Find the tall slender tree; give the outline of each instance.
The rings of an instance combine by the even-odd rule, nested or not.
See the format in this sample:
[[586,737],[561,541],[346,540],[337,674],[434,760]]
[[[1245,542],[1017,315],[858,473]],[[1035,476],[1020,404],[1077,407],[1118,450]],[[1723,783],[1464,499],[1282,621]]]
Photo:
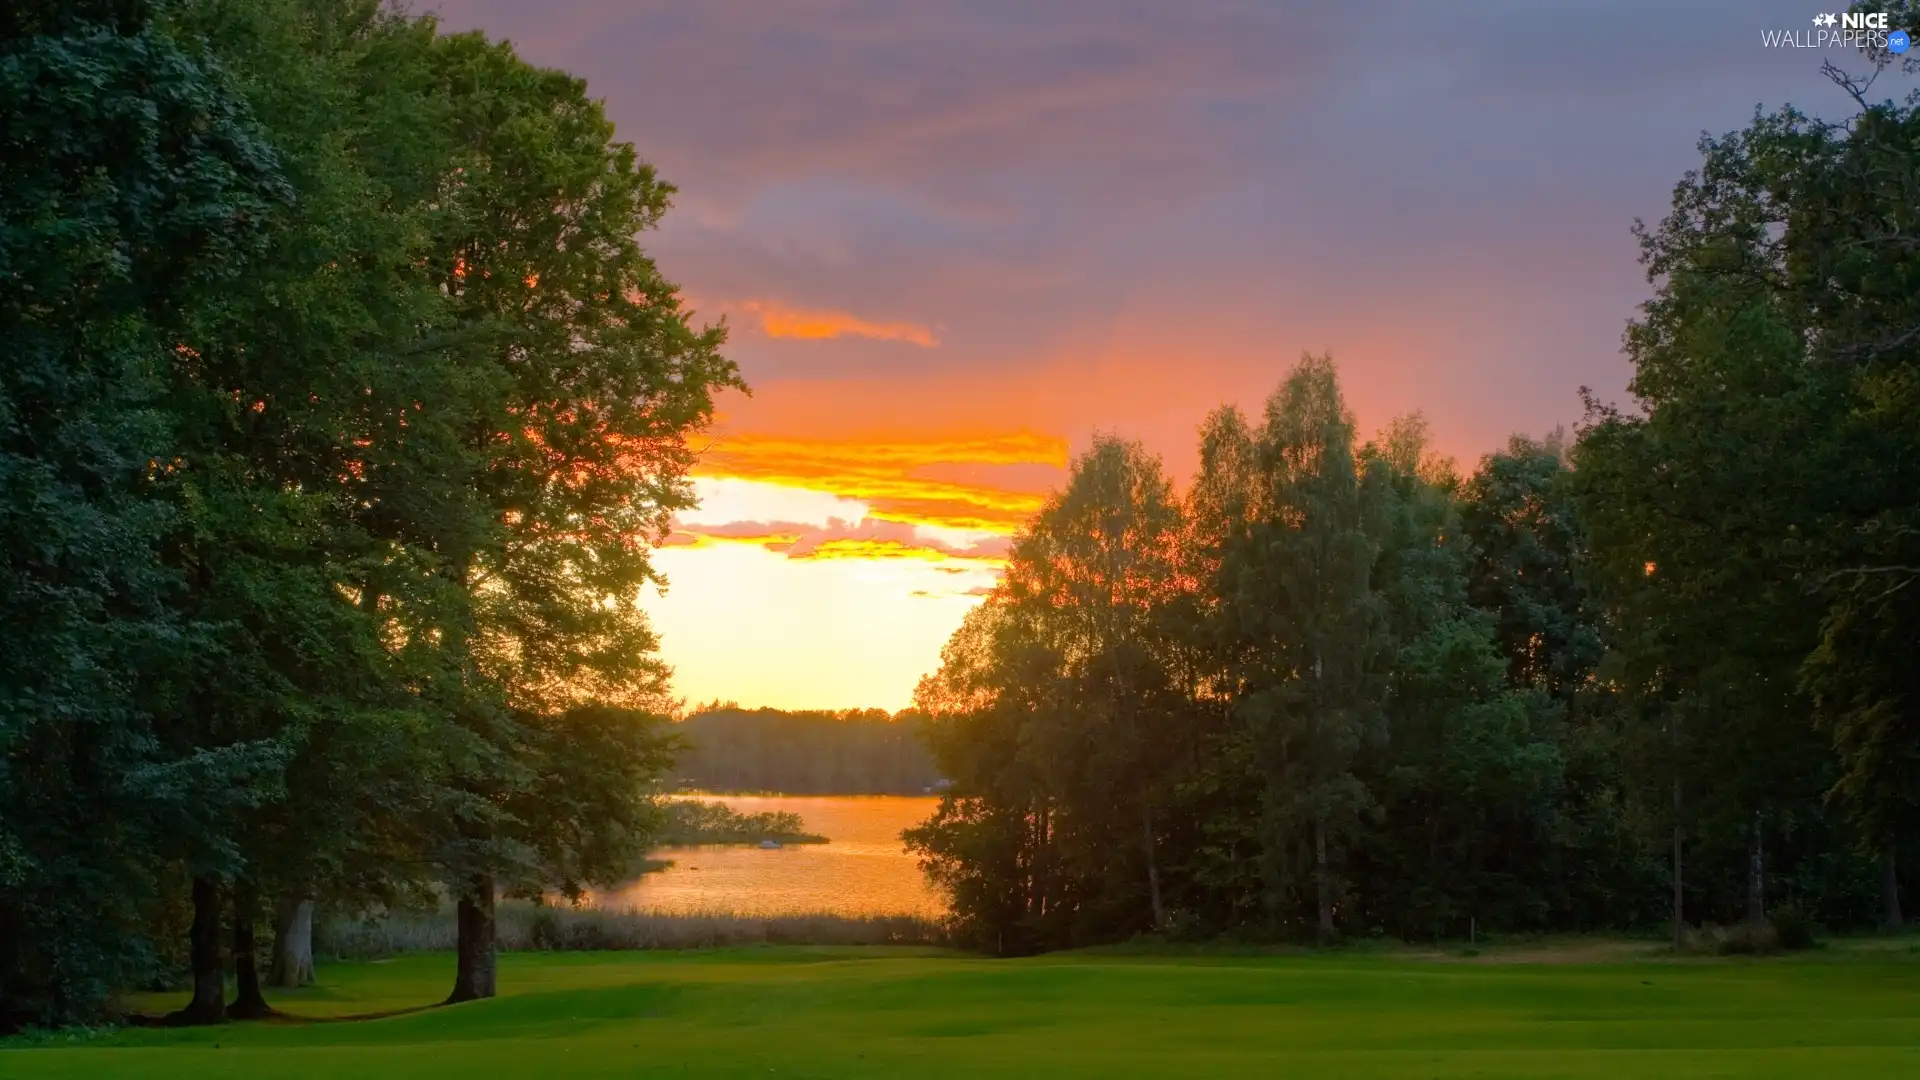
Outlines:
[[[1171,600],[1180,511],[1157,461],[1136,444],[1103,437],[1077,462],[1065,491],[1038,516],[1012,561],[1007,584],[1009,599],[1059,627],[1061,677],[1068,685],[1072,704],[1035,732],[1039,749],[1070,789],[1088,829],[1081,843],[1136,850],[1150,927],[1166,924],[1166,904],[1160,876],[1155,808],[1166,795],[1160,780],[1165,767],[1169,725],[1180,714],[1163,647],[1155,639],[1160,611]],[[1127,825],[1111,821],[1114,812],[1132,820]]]
[[1259,508],[1242,545],[1228,558],[1226,600],[1230,616],[1251,640],[1240,708],[1263,774],[1264,851],[1274,912],[1281,914],[1295,876],[1287,873],[1302,835],[1308,844],[1317,932],[1328,939],[1336,933],[1335,908],[1340,898],[1340,846],[1373,800],[1351,769],[1365,733],[1377,725],[1384,686],[1378,676],[1383,612],[1371,580],[1378,544],[1369,536],[1367,507],[1357,464],[1353,421],[1342,399],[1332,360],[1308,355],[1269,400],[1256,446],[1253,506]]

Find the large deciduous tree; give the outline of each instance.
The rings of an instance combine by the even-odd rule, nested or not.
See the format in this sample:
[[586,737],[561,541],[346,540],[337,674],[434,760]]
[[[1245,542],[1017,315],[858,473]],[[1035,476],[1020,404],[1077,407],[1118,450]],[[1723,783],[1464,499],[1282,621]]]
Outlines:
[[1901,812],[1917,742],[1905,671],[1882,641],[1911,639],[1916,517],[1912,393],[1920,344],[1920,265],[1911,242],[1920,172],[1914,103],[1868,105],[1861,87],[1833,71],[1863,107],[1846,125],[1818,121],[1791,109],[1760,116],[1744,131],[1702,143],[1703,165],[1676,187],[1672,214],[1641,236],[1655,295],[1628,336],[1638,413],[1596,407],[1576,455],[1583,511],[1591,523],[1598,580],[1618,625],[1611,669],[1644,718],[1642,746],[1664,745],[1673,811],[1676,934],[1683,922],[1680,870],[1683,831],[1705,843],[1707,858],[1744,841],[1746,917],[1764,917],[1769,849],[1829,828],[1830,807],[1852,818],[1862,847],[1889,860],[1919,822]]
[[[637,727],[667,704],[667,674],[638,601],[640,590],[656,580],[647,552],[675,510],[691,506],[689,434],[710,421],[715,391],[741,385],[734,365],[719,354],[722,330],[696,328],[637,239],[664,215],[673,191],[621,141],[581,80],[522,62],[508,47],[472,34],[437,38],[435,64],[455,153],[440,195],[449,213],[437,229],[437,268],[454,310],[475,336],[463,355],[495,388],[465,441],[475,489],[493,527],[483,536],[450,537],[435,549],[441,574],[461,596],[441,631],[458,675],[450,702],[471,747],[457,772],[467,791],[442,850],[460,912],[459,966],[452,1001],[493,994],[493,911],[496,889],[571,885],[576,872],[609,875],[598,830],[622,828],[638,812],[565,817],[575,803],[526,798],[556,761],[630,780],[633,761],[553,751],[568,738],[571,717],[593,716],[595,732],[617,722],[634,728],[617,738],[645,742]],[[567,835],[579,838],[564,855],[552,846]]]

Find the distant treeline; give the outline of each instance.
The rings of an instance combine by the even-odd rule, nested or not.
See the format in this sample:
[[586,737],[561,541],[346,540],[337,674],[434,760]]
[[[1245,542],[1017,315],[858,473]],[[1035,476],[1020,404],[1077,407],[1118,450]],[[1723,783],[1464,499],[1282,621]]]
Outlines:
[[905,711],[895,716],[878,709],[837,711],[786,711],[768,708],[748,710],[729,704],[716,704],[697,711],[680,725],[689,745],[675,770],[680,785],[712,791],[765,791],[798,794],[920,794],[936,786],[941,776],[919,738],[921,716]]

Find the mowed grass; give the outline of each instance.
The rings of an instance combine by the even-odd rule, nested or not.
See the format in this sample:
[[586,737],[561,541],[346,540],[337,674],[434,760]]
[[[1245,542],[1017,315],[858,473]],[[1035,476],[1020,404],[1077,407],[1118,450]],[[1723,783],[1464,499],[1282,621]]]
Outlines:
[[[444,953],[322,967],[320,985],[275,1001],[301,1019],[205,1029],[132,1029],[83,1041],[0,1050],[0,1075],[12,1080],[64,1077],[217,1078],[862,1077],[926,1080],[953,1077],[1609,1077],[1920,1077],[1920,965],[1908,951],[1755,961],[1579,963],[1465,963],[1351,954],[1277,956],[1070,954],[1005,962],[916,949],[765,947],[688,953],[515,953],[502,955],[499,999],[372,1019],[336,1019],[416,1007],[445,995],[453,959]],[[178,1002],[160,998],[140,1003],[155,1011]]]

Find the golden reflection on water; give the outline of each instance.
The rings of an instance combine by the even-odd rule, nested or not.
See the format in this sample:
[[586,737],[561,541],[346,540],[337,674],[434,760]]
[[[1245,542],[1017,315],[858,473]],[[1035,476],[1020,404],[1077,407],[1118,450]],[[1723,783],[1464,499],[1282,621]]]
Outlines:
[[757,915],[813,913],[938,916],[945,912],[944,899],[927,884],[914,858],[905,852],[898,834],[930,817],[939,799],[925,796],[700,796],[723,802],[741,813],[784,811],[800,814],[807,832],[824,835],[831,841],[822,845],[792,845],[771,851],[749,846],[662,847],[652,857],[671,860],[672,866],[615,889],[591,895],[589,903],[609,909],[634,908],[674,913],[729,912]]

